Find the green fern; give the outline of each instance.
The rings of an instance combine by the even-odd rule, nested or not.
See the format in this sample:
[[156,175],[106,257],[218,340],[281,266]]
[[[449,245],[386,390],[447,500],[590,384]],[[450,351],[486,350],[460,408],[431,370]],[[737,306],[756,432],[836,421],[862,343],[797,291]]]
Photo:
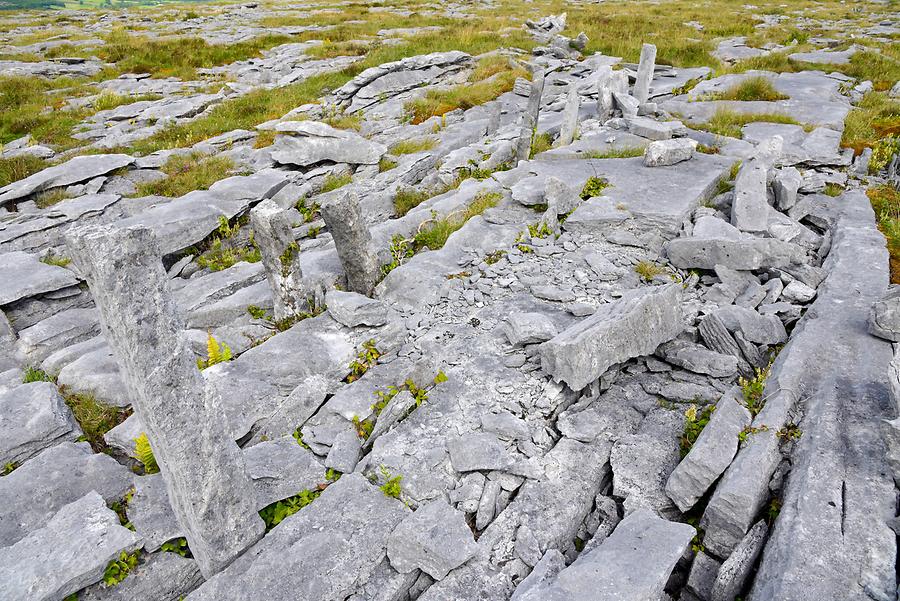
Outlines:
[[197,359],[197,367],[202,370],[213,365],[232,360],[232,352],[230,348],[226,343],[218,341],[208,332],[207,347],[207,359]]
[[149,474],[158,473],[159,468],[146,433],[142,433],[139,437],[134,439],[135,445],[135,457],[144,465],[145,473]]

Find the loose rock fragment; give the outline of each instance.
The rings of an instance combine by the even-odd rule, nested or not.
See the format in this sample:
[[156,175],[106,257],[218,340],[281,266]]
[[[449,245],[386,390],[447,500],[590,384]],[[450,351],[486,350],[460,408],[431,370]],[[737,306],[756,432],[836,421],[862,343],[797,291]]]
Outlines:
[[695,141],[688,138],[677,138],[679,139],[659,140],[650,143],[645,150],[643,157],[643,164],[648,167],[656,167],[673,165],[691,159],[697,144]]
[[419,568],[436,580],[442,580],[449,571],[463,564],[475,555],[477,548],[471,532],[466,524],[464,514],[454,509],[443,500],[435,500],[423,506],[402,521],[387,540],[387,553],[392,566],[401,573],[407,573]]
[[662,343],[675,337],[682,331],[681,312],[681,285],[670,284],[659,287],[628,292],[618,301],[602,306],[595,314],[568,328],[540,347],[543,369],[558,381],[563,381],[575,390],[580,390],[601,376],[612,365],[630,358],[651,353]]

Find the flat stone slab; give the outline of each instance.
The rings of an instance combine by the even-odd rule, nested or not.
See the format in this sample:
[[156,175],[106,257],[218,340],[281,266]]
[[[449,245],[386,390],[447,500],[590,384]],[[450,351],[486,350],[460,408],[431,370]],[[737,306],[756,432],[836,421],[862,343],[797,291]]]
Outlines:
[[81,435],[81,430],[54,384],[49,382],[36,382],[19,386],[0,394],[0,465],[23,462],[38,454],[42,450],[63,441],[72,441]]
[[288,182],[285,173],[270,169],[264,169],[250,176],[235,176],[215,183],[207,190],[193,191],[182,197],[158,204],[138,214],[116,222],[116,226],[124,228],[133,225],[142,225],[151,229],[157,238],[163,255],[167,255],[187,248],[203,240],[219,226],[219,219],[223,217],[230,220],[237,215],[243,213],[256,202],[272,196]]
[[0,307],[23,299],[63,289],[78,284],[79,280],[70,270],[60,267],[39,262],[39,256],[20,251],[16,251],[0,255],[0,282],[4,283],[0,289]]
[[580,556],[569,566],[561,571],[549,586],[537,595],[526,597],[530,601],[644,601],[660,599],[669,576],[695,534],[694,528],[687,524],[667,521],[642,508],[622,520],[610,536],[596,548]]
[[601,376],[612,365],[630,358],[650,354],[661,344],[677,336],[683,330],[680,285],[671,284],[654,288],[630,291],[617,301],[601,306],[595,314],[575,324],[540,346],[542,369],[556,380],[566,382],[573,390],[580,390]]
[[335,129],[323,123],[307,121],[280,122],[275,128],[278,132],[292,134],[278,139],[272,148],[271,157],[278,163],[306,167],[325,161],[352,164],[376,164],[387,151],[387,146],[366,139],[352,131]]
[[684,237],[671,240],[665,246],[667,256],[672,264],[683,269],[702,269],[711,270],[719,265],[738,270],[750,270],[785,267],[802,262],[805,255],[803,249],[795,244],[771,238],[754,238],[750,237],[739,239]]
[[87,443],[64,442],[45,450],[0,480],[0,547],[5,547],[13,544],[45,523],[63,506],[77,500],[92,490],[98,492],[106,503],[122,498],[131,486],[132,473],[107,454],[94,454]]
[[366,582],[386,555],[385,546],[389,536],[409,511],[400,501],[386,496],[359,474],[347,474],[330,486],[314,502],[283,521],[259,542],[187,597],[187,601],[253,601],[263,598],[273,601],[293,601],[299,598],[331,601],[344,600]]
[[392,566],[401,573],[406,573],[420,569],[436,580],[442,580],[449,571],[458,567],[475,555],[477,548],[472,532],[466,523],[464,513],[455,509],[442,499],[438,499],[423,506],[402,521],[388,539],[387,553]]
[[645,167],[642,158],[531,161],[513,170],[494,174],[495,179],[511,187],[514,199],[527,206],[543,204],[547,177],[556,177],[580,193],[589,177],[605,178],[611,184],[603,190],[602,197],[590,199],[580,205],[565,223],[565,229],[592,231],[599,226],[615,225],[628,219],[634,220],[640,227],[658,228],[665,239],[672,238],[700,203],[713,195],[718,180],[726,175],[734,159],[722,156],[701,154],[688,161],[664,167]]
[[0,206],[25,197],[35,193],[88,180],[132,164],[135,159],[130,156],[122,154],[112,154],[104,155],[100,154],[75,157],[62,164],[47,168],[30,176],[0,188]]
[[121,552],[132,552],[140,546],[141,540],[135,533],[119,524],[118,516],[108,508],[100,495],[92,491],[76,501],[61,508],[45,525],[11,546],[0,548],[0,598],[10,601],[57,601],[101,579],[109,562],[118,557]]
[[514,458],[508,453],[506,445],[500,442],[496,435],[488,433],[472,433],[446,441],[450,456],[450,460],[454,470],[461,472],[467,472],[481,470],[505,470],[510,468],[515,462]]

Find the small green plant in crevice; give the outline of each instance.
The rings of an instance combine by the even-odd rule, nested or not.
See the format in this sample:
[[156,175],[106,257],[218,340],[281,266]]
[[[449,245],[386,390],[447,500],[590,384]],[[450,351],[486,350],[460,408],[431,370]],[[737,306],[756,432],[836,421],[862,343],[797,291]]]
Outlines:
[[116,513],[120,523],[123,526],[133,531],[136,530],[126,515],[127,508],[135,492],[135,488],[130,488],[121,499],[108,503],[108,507]]
[[490,265],[494,265],[507,255],[507,251],[503,250],[497,250],[485,255],[484,260],[486,264]]
[[59,267],[67,267],[71,263],[71,259],[67,257],[61,256],[56,255],[52,253],[48,253],[48,254],[41,258],[40,261],[45,264]]
[[782,500],[777,497],[772,497],[766,507],[766,519],[770,528],[773,526],[779,515],[783,504]]
[[299,251],[299,245],[295,242],[291,242],[280,256],[279,259],[281,266],[281,273],[282,277],[286,278],[290,276],[294,259]]
[[357,357],[349,364],[349,374],[344,381],[351,383],[357,380],[365,374],[377,361],[381,354],[377,347],[373,338],[363,343],[362,348],[357,354]]
[[380,471],[385,481],[379,488],[385,496],[401,500],[402,489],[401,484],[402,476],[398,475],[392,475],[384,465],[380,466]]
[[76,592],[69,595],[62,600],[64,601],[78,601],[78,592]]
[[183,557],[192,557],[186,538],[182,537],[178,537],[162,543],[160,550],[163,552],[167,552],[174,553]]
[[140,436],[134,439],[135,446],[134,451],[135,458],[143,464],[145,473],[150,474],[159,473],[159,468],[148,438],[146,434],[142,432]]
[[107,566],[104,572],[103,579],[104,584],[108,587],[115,586],[124,580],[132,569],[138,565],[139,554],[140,550],[130,554],[122,550],[117,559],[112,560]]
[[645,260],[643,260],[635,265],[634,270],[644,281],[648,282],[652,281],[655,277],[665,273],[665,268],[653,262]]
[[83,435],[79,440],[87,441],[95,452],[103,452],[107,447],[103,435],[110,430],[124,421],[131,414],[130,410],[100,403],[93,395],[82,393],[74,393],[64,386],[60,386],[60,392],[66,404],[70,409],[82,429]]
[[321,189],[320,190],[321,193],[325,193],[333,191],[352,183],[352,175],[348,173],[340,175],[331,174],[326,177]]
[[202,268],[207,268],[213,271],[220,271],[228,268],[241,261],[251,263],[260,262],[261,254],[254,241],[252,231],[246,243],[240,242],[237,235],[241,226],[246,224],[249,220],[246,216],[238,219],[232,224],[222,215],[219,220],[220,224],[216,231],[207,243],[202,244],[204,250],[192,249],[195,253],[200,255],[197,259],[197,264]]
[[588,178],[581,191],[580,196],[583,200],[587,200],[593,197],[600,196],[605,189],[610,185],[607,179],[594,176]]
[[0,470],[0,477],[9,475],[11,473],[19,466],[18,462],[11,461],[6,463]]
[[255,305],[248,305],[247,310],[248,314],[255,319],[265,320],[268,319],[268,315],[265,309]]
[[797,424],[791,423],[776,431],[776,435],[780,440],[785,441],[798,440],[802,437],[802,432]]
[[321,495],[323,489],[313,490],[306,489],[301,491],[295,495],[275,502],[265,507],[258,513],[265,523],[267,532],[279,524],[286,518],[294,514],[314,501]]
[[54,382],[53,378],[48,375],[44,370],[31,366],[27,366],[24,372],[23,383],[44,382]]
[[342,472],[336,470],[332,468],[328,468],[325,475],[326,481],[331,482],[335,482],[341,478]]
[[232,358],[232,352],[230,348],[226,343],[217,341],[210,332],[208,333],[207,346],[207,359],[197,358],[197,367],[202,370],[222,362],[230,361]]
[[528,225],[528,231],[532,239],[549,237],[553,233],[549,226],[544,222],[540,222]]
[[299,446],[307,450],[311,450],[310,446],[304,442],[302,433],[301,428],[298,427],[293,433],[292,435],[297,442]]
[[748,379],[743,377],[739,378],[738,383],[741,389],[744,404],[754,418],[760,412],[764,405],[764,401],[763,394],[767,377],[768,377],[771,366],[771,362],[765,369],[756,368],[754,377]]
[[751,435],[759,433],[768,431],[769,429],[767,425],[763,425],[759,427],[748,426],[738,433],[738,438],[741,443],[745,442]]
[[715,409],[715,405],[707,405],[698,410],[697,405],[692,403],[685,413],[684,432],[680,439],[680,449],[682,459],[686,456],[709,421]]
[[601,151],[589,151],[579,156],[579,158],[588,159],[596,159],[600,160],[604,159],[627,158],[631,158],[643,156],[644,152],[644,148],[640,147],[625,147],[627,148],[612,149]]
[[717,186],[714,194],[717,196],[733,190],[734,186],[734,182],[740,169],[742,163],[737,160],[732,166],[727,177],[721,178],[717,181]]
[[319,216],[320,205],[314,201],[311,205],[307,205],[307,199],[303,197],[295,203],[295,207],[299,213],[303,216],[303,223],[309,223],[315,220]]

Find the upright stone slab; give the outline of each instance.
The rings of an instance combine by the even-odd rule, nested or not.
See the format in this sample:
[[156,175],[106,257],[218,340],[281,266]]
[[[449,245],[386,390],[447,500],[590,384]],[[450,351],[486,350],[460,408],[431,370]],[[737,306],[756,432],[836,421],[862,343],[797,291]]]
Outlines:
[[731,221],[732,225],[745,232],[763,232],[767,230],[769,209],[767,201],[767,169],[761,161],[753,160],[742,166],[735,181],[734,198],[732,208]]
[[652,44],[643,44],[635,83],[633,89],[633,95],[641,104],[648,103],[650,87],[652,81],[655,68],[655,62],[657,50],[656,46]]
[[274,305],[274,316],[277,321],[297,315],[308,308],[303,289],[299,252],[299,248],[292,233],[291,224],[285,212],[273,200],[264,200],[251,211],[251,223],[254,233],[254,238],[260,251],[267,278],[273,293]]
[[597,80],[598,102],[597,106],[598,114],[598,119],[602,125],[613,116],[615,105],[613,97],[613,72],[611,66],[605,65],[598,70]]
[[580,105],[580,96],[574,84],[572,84],[567,95],[566,104],[562,116],[562,123],[559,138],[557,142],[559,146],[569,145],[574,141],[577,130]]
[[181,331],[182,327],[160,258],[159,247],[150,229],[143,227],[116,228],[92,226],[70,230],[66,240],[72,257],[87,280],[101,316],[105,338],[115,354],[166,483],[171,504],[203,574],[208,578],[221,569],[262,536],[264,525],[257,513],[254,492],[241,454],[227,430],[220,404],[204,393],[203,379]]
[[601,376],[613,364],[635,357],[652,353],[659,345],[672,339],[683,331],[680,284],[670,284],[660,287],[631,291],[615,302],[603,306],[592,316],[568,328],[540,347],[543,370],[558,381],[563,381],[574,390],[580,390]]
[[370,297],[379,279],[380,267],[369,230],[360,209],[357,195],[351,192],[339,200],[328,203],[321,207],[321,215],[333,237],[338,256],[344,269],[349,290]]
[[530,158],[530,154],[532,143],[537,127],[544,85],[544,72],[538,69],[533,75],[528,102],[520,121],[520,130],[516,145],[516,157],[518,161],[527,160]]

